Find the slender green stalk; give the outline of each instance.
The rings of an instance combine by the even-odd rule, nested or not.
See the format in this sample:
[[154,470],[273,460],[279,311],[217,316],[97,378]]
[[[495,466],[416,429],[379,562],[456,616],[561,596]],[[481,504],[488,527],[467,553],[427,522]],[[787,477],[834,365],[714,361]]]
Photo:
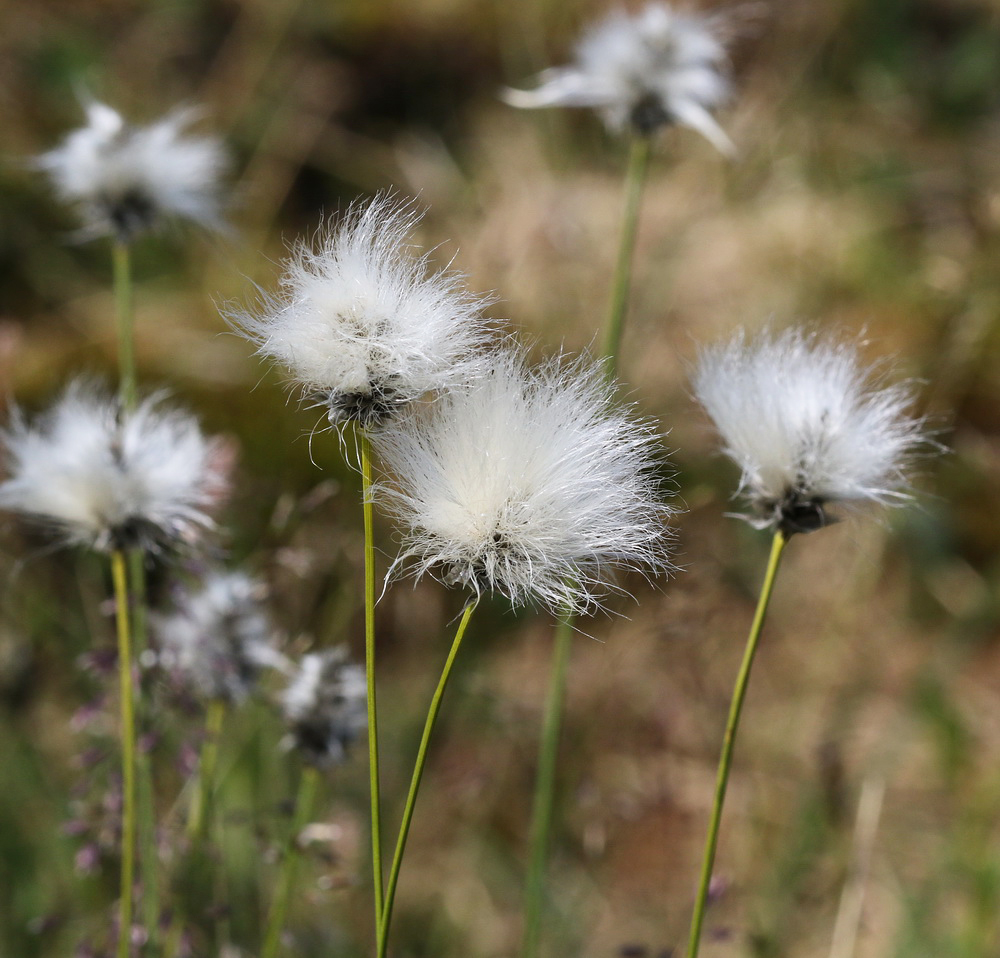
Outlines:
[[545,868],[553,815],[557,757],[562,715],[565,697],[569,656],[573,631],[573,615],[567,611],[561,618],[555,634],[555,647],[541,735],[532,818],[532,828],[530,844],[530,860],[525,899],[525,912],[521,958],[535,958],[539,948]]
[[472,601],[465,609],[455,634],[454,639],[428,710],[399,831],[386,890],[382,920],[378,930],[377,951],[378,958],[385,958],[386,953],[396,887],[421,780],[426,762],[430,738],[439,712],[444,692],[468,625],[477,604]]
[[365,659],[366,663],[367,705],[371,815],[371,834],[375,920],[376,934],[381,924],[383,913],[383,880],[381,838],[380,789],[375,672],[375,582],[372,487],[371,443],[367,433],[363,428],[360,432],[360,453],[362,472],[362,489],[364,532]]
[[220,738],[226,709],[225,701],[217,698],[209,703],[206,714],[205,737],[202,745],[198,771],[198,781],[187,825],[188,836],[195,841],[200,841],[206,836],[210,825],[215,774],[218,758]]
[[273,958],[277,955],[295,881],[298,856],[296,845],[298,837],[308,823],[314,803],[320,776],[315,766],[307,766],[301,776],[293,821],[284,854],[276,891],[269,916],[261,958]]
[[786,536],[779,530],[774,533],[768,564],[731,702],[718,769],[716,787],[689,939],[687,958],[697,958],[709,888],[715,856],[721,819],[739,721],[753,663],[783,550],[787,542]]
[[633,256],[637,237],[640,203],[651,151],[651,137],[639,135],[632,138],[626,176],[626,186],[625,205],[620,246],[613,280],[611,303],[602,352],[608,360],[608,374],[610,379],[616,375],[621,341],[631,285]]
[[119,352],[120,396],[123,407],[128,411],[136,406],[137,389],[134,336],[134,311],[130,247],[125,242],[115,241],[112,246],[113,279]]
[[135,729],[132,687],[130,615],[126,564],[123,552],[115,550],[111,555],[111,566],[115,598],[120,680],[123,802],[122,844],[120,891],[121,896],[119,932],[117,954],[118,958],[129,958],[132,924],[132,901],[135,854],[135,808],[136,796],[135,773]]

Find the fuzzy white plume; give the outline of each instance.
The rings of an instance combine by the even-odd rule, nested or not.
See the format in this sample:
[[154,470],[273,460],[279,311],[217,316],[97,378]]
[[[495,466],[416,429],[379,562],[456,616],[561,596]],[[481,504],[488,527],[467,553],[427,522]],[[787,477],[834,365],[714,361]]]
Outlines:
[[183,412],[162,408],[158,396],[147,399],[130,413],[93,386],[78,381],[70,386],[56,404],[31,424],[17,411],[9,428],[0,434],[7,479],[0,484],[0,507],[28,515],[60,532],[68,541],[107,551],[138,543],[151,550],[168,549],[194,543],[212,523],[209,509],[226,491],[217,445],[203,436],[196,420]]
[[619,9],[590,29],[576,49],[576,62],[570,66],[550,69],[540,74],[538,87],[533,91],[507,90],[501,95],[511,106],[526,108],[558,106],[595,108],[613,132],[629,127],[646,136],[663,126],[674,123],[692,128],[707,138],[721,153],[732,154],[733,145],[711,113],[728,98],[730,85],[724,73],[726,49],[713,32],[713,19],[694,13],[677,13],[668,4],[652,3],[633,16]]
[[473,296],[461,286],[460,276],[451,272],[432,272],[426,255],[416,256],[409,250],[409,236],[420,217],[413,209],[381,194],[369,203],[354,205],[339,223],[321,226],[314,247],[302,242],[294,248],[277,294],[266,297],[258,315],[236,310],[229,317],[258,347],[258,352],[286,366],[308,396],[318,396],[334,424],[355,420],[365,427],[376,427],[428,391],[446,389],[467,380],[480,361],[475,351],[483,342],[488,328],[481,311],[488,300]]
[[261,583],[240,572],[211,571],[197,589],[183,596],[172,614],[156,617],[154,624],[159,646],[159,662],[166,669],[177,673],[204,698],[240,702],[247,697],[262,666],[275,665],[281,658],[272,645],[274,630],[263,606],[264,587]]
[[364,668],[349,661],[347,646],[339,647],[305,655],[282,698],[282,707],[285,718],[291,727],[292,740],[307,760],[319,765],[328,765],[342,762],[351,743],[367,727],[366,684]]
[[129,126],[118,112],[103,103],[93,102],[86,105],[87,125],[70,133],[59,147],[38,157],[38,167],[47,173],[60,197],[78,207],[85,222],[85,236],[111,235],[125,243],[164,217],[177,216],[214,229],[220,227],[220,180],[229,165],[221,142],[216,138],[185,135],[183,131],[195,119],[196,111],[181,108],[149,126]]
[[895,504],[908,498],[905,470],[920,446],[928,443],[922,419],[911,417],[912,393],[907,384],[883,386],[877,370],[862,363],[855,346],[792,329],[779,333],[766,332],[749,343],[742,332],[727,343],[703,350],[694,379],[695,394],[718,428],[726,452],[742,470],[740,489],[756,511],[755,525],[781,527],[786,533],[812,531],[829,521],[824,508],[829,504],[868,501]]
[[635,568],[653,574],[670,570],[668,520],[673,511],[662,502],[656,477],[658,440],[652,426],[614,405],[603,367],[583,359],[568,364],[557,358],[529,372],[521,355],[502,351],[479,380],[396,423],[373,437],[378,454],[395,479],[376,493],[404,526],[404,541],[397,568],[412,565],[418,576],[432,571],[449,583],[502,593],[516,605],[535,600],[554,610],[593,611],[611,587],[612,566]]

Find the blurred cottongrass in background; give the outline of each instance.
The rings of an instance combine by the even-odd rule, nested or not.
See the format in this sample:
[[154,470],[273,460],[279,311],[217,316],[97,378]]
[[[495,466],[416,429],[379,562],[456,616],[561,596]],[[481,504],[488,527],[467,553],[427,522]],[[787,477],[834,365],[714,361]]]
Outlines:
[[[766,555],[766,537],[724,516],[746,462],[727,463],[688,375],[700,352],[746,329],[742,350],[807,318],[819,342],[857,343],[857,369],[893,369],[886,386],[912,381],[915,409],[951,453],[914,464],[907,508],[841,522],[797,543],[776,585],[729,784],[701,955],[988,957],[1000,950],[998,525],[993,505],[1000,468],[998,309],[1000,25],[986,2],[853,3],[700,6],[733,61],[724,85],[738,94],[699,101],[736,147],[734,161],[682,126],[659,131],[646,168],[618,369],[637,414],[663,423],[681,505],[676,561],[685,571],[660,590],[631,572],[618,582],[641,602],[609,597],[611,616],[588,620],[574,640],[557,778],[543,953],[650,958],[682,948],[687,932],[726,709]],[[260,673],[260,696],[227,710],[214,779],[210,869],[193,845],[161,845],[193,943],[224,942],[232,954],[257,954],[282,863],[296,856],[296,894],[288,900],[284,954],[372,954],[365,749],[321,773],[305,828],[293,818],[303,765],[280,713],[296,683],[343,639],[355,663],[364,655],[359,479],[334,436],[313,436],[317,413],[288,402],[286,382],[228,329],[219,304],[244,301],[250,283],[271,290],[278,263],[321,222],[384,190],[414,197],[425,218],[407,227],[431,277],[463,273],[463,287],[495,294],[485,318],[510,317],[536,358],[592,346],[600,335],[616,267],[627,147],[585,111],[513,112],[499,97],[555,64],[572,63],[578,38],[615,11],[600,3],[502,5],[449,0],[313,7],[293,2],[38,4],[9,13],[0,47],[6,161],[0,255],[0,374],[25,423],[37,423],[75,374],[114,376],[117,348],[107,244],[81,243],[79,211],[55,203],[33,157],[52,157],[85,110],[109,109],[133,136],[168,124],[177,141],[218,137],[233,157],[221,236],[166,218],[131,243],[140,397],[167,386],[163,409],[191,409],[232,483],[210,512],[220,534],[207,555],[181,562],[191,588],[220,559],[267,585],[269,621],[286,662]],[[4,516],[0,567],[0,749],[7,771],[0,807],[0,955],[48,956],[104,954],[117,891],[118,764],[109,580],[101,557],[51,547],[51,537]],[[538,733],[552,647],[552,621],[483,598],[450,681],[402,868],[390,952],[397,955],[505,955],[517,953]],[[384,816],[395,830],[428,698],[466,596],[429,580],[392,585],[376,608]],[[138,750],[154,759],[160,836],[175,836],[195,797],[186,790],[207,740],[203,693],[161,676],[145,660],[144,691],[170,725],[139,723]],[[154,561],[147,586],[154,608],[184,608],[184,590]],[[96,232],[120,232],[111,214],[66,191]],[[379,579],[397,551],[390,524],[376,514]],[[364,726],[349,705],[330,742],[344,744]],[[891,476],[861,477],[878,494],[902,489]]]

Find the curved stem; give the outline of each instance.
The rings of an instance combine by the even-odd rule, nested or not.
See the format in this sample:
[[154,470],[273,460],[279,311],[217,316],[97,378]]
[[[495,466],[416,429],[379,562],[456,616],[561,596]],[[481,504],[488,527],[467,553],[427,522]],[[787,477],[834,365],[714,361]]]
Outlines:
[[187,831],[190,838],[199,841],[206,836],[210,825],[215,773],[218,757],[221,732],[226,710],[225,701],[217,698],[209,703],[206,715],[205,728],[205,737],[202,745],[198,771],[198,781],[187,826]]
[[525,914],[521,958],[534,958],[538,953],[540,933],[545,870],[553,814],[558,746],[565,697],[569,655],[573,630],[572,626],[573,616],[567,612],[562,617],[556,630],[553,662],[545,708],[540,746],[532,817],[531,854],[525,900]]
[[393,905],[398,878],[422,776],[426,762],[429,742],[439,711],[444,692],[455,660],[476,605],[473,601],[465,610],[455,634],[454,639],[428,710],[403,814],[387,885],[382,919],[378,935],[378,958],[385,958]]
[[787,540],[780,530],[774,533],[768,564],[731,702],[718,769],[716,786],[689,939],[687,958],[697,958],[718,838],[719,829],[731,765],[734,746],[742,708],[753,662],[773,588],[781,556]]
[[131,660],[131,640],[128,591],[125,556],[118,550],[111,553],[111,567],[115,598],[120,680],[120,692],[123,800],[120,921],[117,954],[118,958],[129,958],[132,924],[132,899],[135,851],[135,731]]
[[134,336],[134,309],[132,283],[130,248],[125,242],[115,241],[112,246],[113,280],[119,352],[120,386],[120,397],[124,410],[130,410],[135,407],[137,393]]
[[364,531],[365,660],[366,664],[367,706],[371,815],[371,834],[376,934],[381,924],[383,912],[383,882],[381,838],[380,789],[375,673],[375,585],[372,486],[371,445],[367,432],[360,429],[360,456],[361,460]]
[[626,179],[626,193],[622,232],[612,289],[611,303],[602,352],[608,360],[608,376],[612,379],[616,375],[621,342],[631,283],[633,257],[637,235],[640,203],[651,150],[651,141],[649,136],[635,136],[631,142]]
[[282,868],[269,916],[261,958],[273,958],[277,955],[295,881],[298,859],[296,844],[299,836],[306,826],[311,816],[319,781],[319,774],[316,767],[308,766],[303,771],[300,781],[294,816],[282,863]]

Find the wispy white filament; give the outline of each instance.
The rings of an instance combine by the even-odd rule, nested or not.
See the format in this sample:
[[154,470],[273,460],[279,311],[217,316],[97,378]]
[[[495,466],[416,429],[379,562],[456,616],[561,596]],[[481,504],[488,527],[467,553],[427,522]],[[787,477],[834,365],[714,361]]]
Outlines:
[[303,242],[294,248],[277,294],[264,297],[263,308],[256,314],[236,310],[230,318],[258,347],[258,352],[286,366],[308,396],[319,397],[334,424],[353,420],[368,428],[380,425],[407,404],[432,390],[448,389],[468,377],[479,362],[475,352],[487,333],[482,309],[486,301],[464,290],[456,273],[432,271],[426,255],[413,255],[408,239],[420,216],[410,206],[400,205],[385,195],[351,208],[341,222],[322,226],[313,247]]
[[694,13],[678,13],[665,3],[652,3],[634,16],[619,9],[591,28],[577,47],[574,65],[550,69],[540,74],[538,87],[533,91],[504,90],[504,100],[515,107],[530,108],[557,106],[596,108],[610,129],[618,132],[629,126],[646,135],[667,124],[679,124],[698,131],[723,153],[732,153],[732,143],[711,114],[729,96],[729,84],[724,72],[726,51],[713,31],[713,19]]
[[183,596],[172,614],[156,618],[154,624],[160,650],[159,661],[164,668],[177,673],[204,698],[242,702],[251,690],[261,667],[282,664],[282,659],[271,645],[274,630],[263,607],[263,585],[243,573],[213,571],[206,576],[197,589]]
[[286,720],[291,727],[294,743],[310,761],[320,765],[336,764],[345,760],[347,748],[367,725],[366,682],[363,667],[349,661],[347,646],[339,647],[305,655],[283,696],[282,707]]
[[131,412],[123,411],[119,402],[90,385],[76,381],[52,408],[31,423],[16,411],[11,426],[0,434],[7,479],[0,484],[0,506],[29,516],[53,528],[68,541],[106,550],[140,544],[149,549],[167,549],[195,542],[212,523],[210,508],[226,490],[217,446],[203,436],[196,420],[187,414],[163,407],[157,397],[147,399]]
[[703,350],[694,379],[694,392],[718,428],[726,452],[742,470],[740,489],[753,506],[758,527],[777,526],[787,532],[810,531],[829,521],[824,508],[829,504],[868,501],[893,504],[907,499],[906,468],[920,446],[927,443],[923,421],[909,414],[913,399],[909,385],[883,385],[876,369],[861,362],[855,346],[793,329],[778,333],[765,333],[750,342],[742,332],[727,343]]
[[215,138],[194,136],[183,133],[197,115],[192,109],[177,109],[150,126],[131,126],[112,108],[97,101],[86,105],[87,124],[69,134],[59,147],[40,156],[37,163],[49,176],[60,198],[77,206],[84,220],[86,236],[111,235],[124,242],[152,226],[162,217],[181,217],[211,228],[220,226],[220,180],[229,165],[220,141]]
[[466,390],[454,392],[374,436],[375,447],[394,479],[377,493],[405,529],[398,567],[412,566],[418,576],[431,571],[449,583],[502,593],[517,605],[535,600],[554,610],[593,611],[611,587],[612,566],[623,566],[655,574],[669,570],[667,521],[673,511],[662,501],[656,476],[659,442],[652,426],[615,406],[602,366],[582,360],[569,364],[556,360],[530,371],[519,354],[504,352],[495,357],[485,375]]

